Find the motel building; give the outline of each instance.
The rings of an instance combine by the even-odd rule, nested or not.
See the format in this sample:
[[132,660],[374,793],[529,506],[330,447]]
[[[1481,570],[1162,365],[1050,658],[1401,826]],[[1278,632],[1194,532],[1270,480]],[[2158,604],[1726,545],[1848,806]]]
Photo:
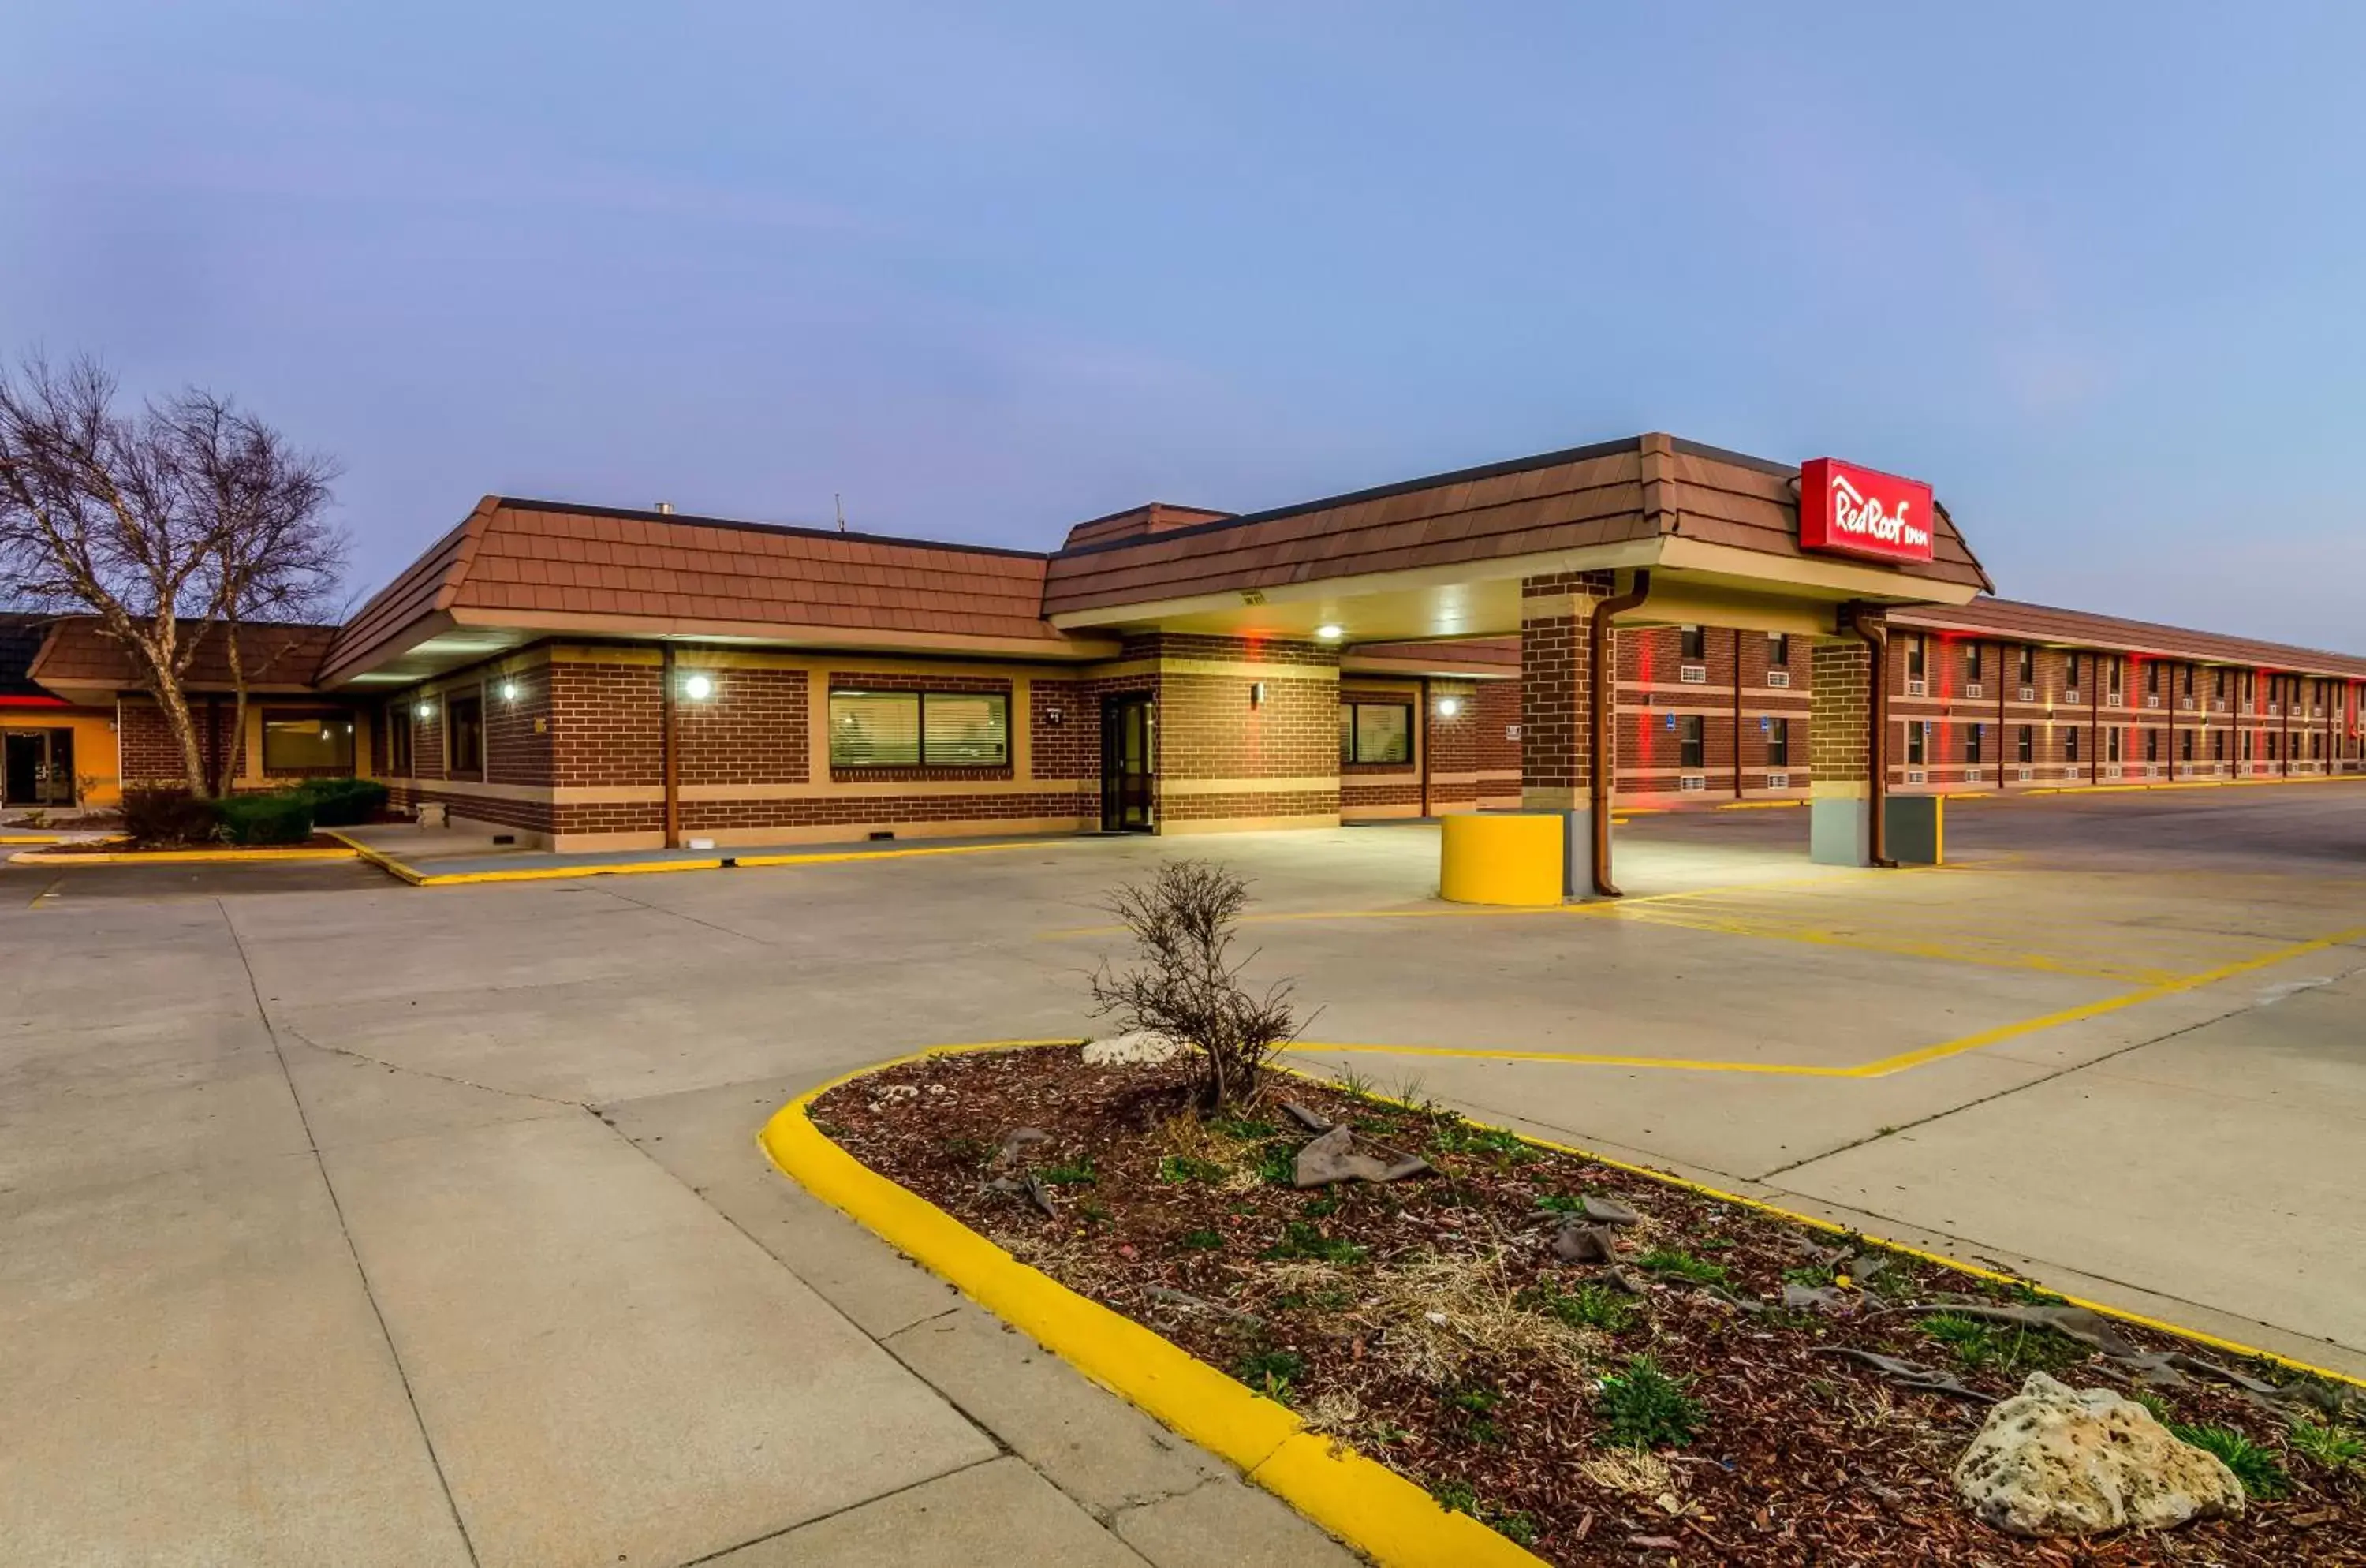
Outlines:
[[[1241,515],[1157,502],[1077,525],[1047,553],[490,496],[344,626],[248,628],[265,640],[242,726],[218,652],[190,681],[209,758],[234,747],[242,788],[349,772],[387,781],[396,800],[560,851],[1102,831],[1189,834],[1514,809],[1566,814],[1572,893],[1605,883],[1611,806],[1806,800],[1814,858],[1836,864],[1876,861],[1881,795],[2320,778],[2360,772],[2366,660],[2001,600],[1955,520],[1925,485],[1834,459],[1770,462],[1655,433]],[[120,784],[178,780],[179,755],[122,655],[84,620],[0,619],[6,805],[107,803]]]

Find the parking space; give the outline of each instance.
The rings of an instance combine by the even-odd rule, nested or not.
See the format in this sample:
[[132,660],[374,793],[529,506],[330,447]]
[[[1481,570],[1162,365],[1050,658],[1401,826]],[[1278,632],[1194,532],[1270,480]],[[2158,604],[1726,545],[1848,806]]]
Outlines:
[[[1301,1061],[1959,1253],[2325,1364],[2366,1371],[2366,1237],[2349,1178],[2366,1112],[2366,787],[2328,786],[1969,803],[1951,815],[1949,867],[1887,874],[1809,867],[1802,810],[1636,818],[1619,832],[1627,903],[1508,915],[1438,903],[1434,828],[1026,842],[976,853],[659,875],[413,889],[359,864],[0,871],[0,1382],[39,1391],[0,1446],[0,1528],[58,1561],[125,1554],[199,1531],[237,1561],[579,1561],[596,1538],[645,1561],[685,1561],[981,1463],[976,1410],[885,1342],[916,1322],[912,1282],[780,1191],[751,1144],[769,1109],[819,1078],[928,1043],[1088,1033],[1086,974],[1121,945],[1099,903],[1112,886],[1174,854],[1220,857],[1253,878],[1252,974],[1294,979],[1311,1015]],[[258,1480],[222,1472],[200,1431],[247,1442]],[[344,1447],[306,1423],[323,1388],[351,1414]]]

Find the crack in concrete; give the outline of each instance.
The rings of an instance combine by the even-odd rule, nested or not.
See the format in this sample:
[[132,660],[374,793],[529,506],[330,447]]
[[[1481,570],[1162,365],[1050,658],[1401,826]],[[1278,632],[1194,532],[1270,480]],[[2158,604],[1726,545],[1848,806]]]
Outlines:
[[459,1508],[441,1457],[427,1428],[410,1376],[355,1244],[333,1180],[329,1175],[309,1117],[240,934],[225,906],[218,897],[214,901],[250,985],[257,1014],[268,1036],[303,1131],[316,1171],[327,1194],[358,1280],[370,1309],[451,1518],[470,1562],[477,1565],[481,1560]]
[[[311,1049],[378,1066],[395,1072],[446,1083],[505,1098],[518,1098],[570,1109],[594,1111],[590,1102],[520,1089],[505,1089],[463,1077],[387,1060],[344,1047],[321,1043],[291,1026],[286,1029],[287,1034]],[[266,1018],[266,1030],[271,1027]]]

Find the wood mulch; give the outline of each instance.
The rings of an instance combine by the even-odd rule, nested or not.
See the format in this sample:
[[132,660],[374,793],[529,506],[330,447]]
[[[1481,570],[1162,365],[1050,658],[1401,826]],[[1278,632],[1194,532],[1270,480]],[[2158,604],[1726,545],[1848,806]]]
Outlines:
[[[2038,1369],[2078,1385],[2139,1391],[2132,1370],[2057,1332],[1920,1312],[1918,1303],[2047,1304],[2043,1292],[2007,1287],[1482,1128],[1436,1108],[1412,1109],[1280,1077],[1254,1113],[1204,1122],[1192,1116],[1181,1067],[1092,1068],[1073,1046],[925,1057],[837,1088],[812,1107],[815,1123],[871,1168],[919,1193],[1035,1267],[1290,1405],[1310,1421],[1557,1563],[2366,1564],[2366,1466],[2319,1463],[2293,1445],[2290,1409],[2205,1375],[2144,1392],[2173,1424],[2233,1428],[2266,1450],[2290,1487],[2234,1519],[2200,1521],[2163,1533],[2033,1542],[1990,1530],[1955,1502],[1948,1472],[1989,1408]],[[1301,1191],[1290,1185],[1295,1151],[1312,1135],[1280,1108],[1284,1100],[1354,1127],[1358,1143],[1425,1157],[1433,1174]],[[1637,1451],[1607,1441],[1604,1379],[1628,1375],[1640,1357],[1675,1379],[1699,1413],[1690,1441]],[[1614,1264],[1565,1265],[1550,1247],[1571,1207],[1588,1195],[1624,1202],[1641,1223],[1617,1228]],[[2121,1325],[2139,1350],[2175,1350],[2289,1390],[2308,1381],[2282,1368]],[[1838,1352],[1874,1352],[1932,1369],[1975,1396],[1916,1392]],[[1786,1283],[1837,1291],[1832,1309],[1779,1306]]]

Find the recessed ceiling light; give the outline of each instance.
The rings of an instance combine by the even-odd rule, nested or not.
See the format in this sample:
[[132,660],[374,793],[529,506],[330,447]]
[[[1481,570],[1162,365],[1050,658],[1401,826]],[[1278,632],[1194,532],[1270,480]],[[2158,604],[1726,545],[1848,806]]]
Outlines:
[[1327,641],[1337,640],[1343,636],[1343,627],[1335,624],[1325,624],[1315,628],[1314,634],[1317,638]]

